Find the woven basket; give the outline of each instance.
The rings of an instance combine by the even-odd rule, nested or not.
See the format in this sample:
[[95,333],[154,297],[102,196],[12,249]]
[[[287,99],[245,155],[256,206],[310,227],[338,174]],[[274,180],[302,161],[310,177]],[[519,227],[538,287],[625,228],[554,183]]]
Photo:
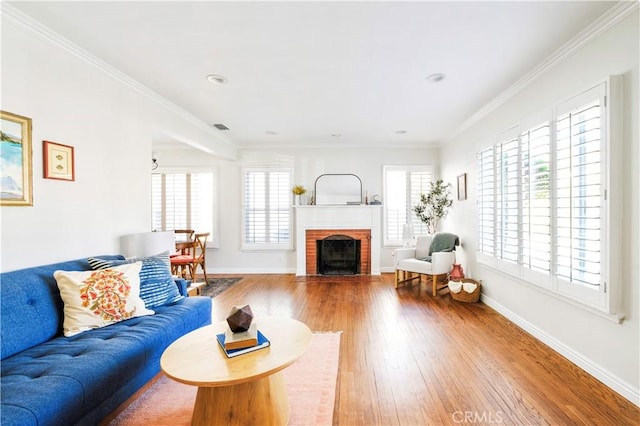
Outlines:
[[455,281],[460,281],[466,283],[472,283],[477,284],[477,288],[471,294],[461,289],[459,293],[449,292],[452,298],[457,301],[470,303],[474,303],[479,301],[481,290],[481,282],[473,279],[467,278],[461,279]]

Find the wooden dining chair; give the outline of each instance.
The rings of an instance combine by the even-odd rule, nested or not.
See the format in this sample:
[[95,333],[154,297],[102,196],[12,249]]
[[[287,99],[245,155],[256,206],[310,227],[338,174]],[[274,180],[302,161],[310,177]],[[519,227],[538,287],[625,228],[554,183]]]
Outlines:
[[185,279],[187,270],[192,281],[195,281],[196,270],[199,264],[203,271],[205,282],[209,282],[206,271],[206,244],[210,233],[194,233],[194,240],[192,241],[180,243],[176,243],[176,248],[180,248],[181,252],[175,256],[171,257],[170,261],[175,275],[178,275],[178,271]]
[[195,230],[191,229],[177,229],[173,231],[176,236],[176,241],[180,242],[183,241],[194,241]]
[[176,252],[170,256],[171,270],[172,274],[187,279],[187,271],[193,257],[193,253],[195,245],[195,241],[179,241],[175,243]]
[[195,244],[194,249],[194,256],[193,263],[191,269],[192,278],[194,278],[197,266],[200,265],[204,275],[205,282],[209,282],[208,281],[205,262],[206,258],[206,246],[210,233],[206,232],[207,233],[196,233],[194,236],[194,240]]

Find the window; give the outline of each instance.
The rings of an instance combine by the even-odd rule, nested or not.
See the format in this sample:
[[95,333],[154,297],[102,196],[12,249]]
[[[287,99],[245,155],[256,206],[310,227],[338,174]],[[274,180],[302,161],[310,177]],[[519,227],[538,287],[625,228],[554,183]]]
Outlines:
[[263,250],[268,249],[292,249],[291,222],[292,173],[290,169],[260,168],[244,168],[243,176],[243,249]]
[[414,235],[427,234],[426,227],[417,217],[411,208],[419,203],[421,194],[427,192],[430,188],[430,183],[433,179],[433,166],[384,166],[383,170],[384,188],[384,245],[393,246],[402,246],[403,227],[405,223],[410,225]]
[[197,232],[209,232],[213,234],[214,173],[154,173],[152,177],[152,230],[193,229]]
[[608,166],[605,155],[607,144],[605,102],[605,83],[559,105],[546,115],[551,118],[538,121],[535,125],[525,126],[523,131],[511,131],[509,136],[499,137],[496,143],[477,152],[478,172],[478,260],[570,298],[611,313],[606,284],[609,280],[603,248],[607,242],[606,173]]

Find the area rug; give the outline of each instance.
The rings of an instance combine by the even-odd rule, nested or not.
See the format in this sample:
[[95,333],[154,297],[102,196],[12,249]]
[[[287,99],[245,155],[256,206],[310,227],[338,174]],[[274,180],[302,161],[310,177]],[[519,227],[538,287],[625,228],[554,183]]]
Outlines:
[[[283,370],[284,377],[291,408],[289,426],[331,425],[333,420],[341,332],[336,333],[314,333],[309,349],[297,362]],[[174,426],[189,425],[197,388],[179,383],[163,376],[113,420],[109,425],[146,426]]]
[[226,278],[211,278],[207,280],[207,285],[202,288],[200,294],[204,296],[214,297],[218,295],[236,283],[243,279],[243,277],[230,277]]

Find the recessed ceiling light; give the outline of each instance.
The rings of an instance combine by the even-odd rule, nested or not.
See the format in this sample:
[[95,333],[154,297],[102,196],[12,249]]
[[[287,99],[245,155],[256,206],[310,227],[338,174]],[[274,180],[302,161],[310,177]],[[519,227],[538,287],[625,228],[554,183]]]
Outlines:
[[405,130],[398,130],[394,132],[397,134],[405,134],[408,132]]
[[225,125],[221,123],[219,123],[211,125],[219,130],[229,130],[229,128]]
[[343,134],[335,133],[330,136],[335,137],[337,138],[343,136],[341,135]]
[[277,135],[277,132],[273,131],[265,131],[265,134],[270,135]]
[[440,82],[446,78],[446,75],[442,73],[435,73],[427,76],[426,78],[429,82],[436,83]]
[[211,74],[207,76],[207,80],[212,83],[217,84],[226,84],[228,80],[227,79],[226,77],[219,75],[215,74]]

